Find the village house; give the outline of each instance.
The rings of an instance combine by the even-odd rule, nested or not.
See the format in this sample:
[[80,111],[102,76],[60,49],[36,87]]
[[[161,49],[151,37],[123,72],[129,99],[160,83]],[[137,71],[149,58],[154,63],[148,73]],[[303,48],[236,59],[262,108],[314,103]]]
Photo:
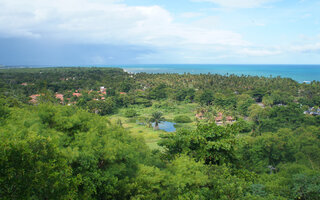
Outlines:
[[221,125],[225,123],[224,122],[228,124],[231,124],[236,121],[234,119],[232,116],[226,116],[224,121],[223,113],[221,112],[219,112],[217,118],[216,116],[215,121],[217,125]]
[[32,99],[28,102],[35,104],[37,103],[37,98],[41,95],[39,94],[35,94],[30,96],[28,96]]
[[57,93],[56,92],[55,97],[60,100],[60,103],[63,103],[64,99],[64,95],[62,94]]
[[101,85],[100,90],[101,93],[106,92],[106,89],[103,85],[102,87]]
[[219,112],[217,117],[215,117],[215,121],[217,125],[222,125],[223,123],[223,114],[220,112]]
[[71,95],[78,97],[82,96],[82,94],[77,92],[77,91]]
[[312,107],[310,108],[306,111],[304,111],[304,114],[315,115],[320,115],[320,108],[318,107],[319,108]]
[[234,119],[232,116],[227,116],[226,118],[226,122],[230,124],[236,121]]
[[204,119],[204,115],[201,111],[200,113],[198,113],[194,116],[198,119]]

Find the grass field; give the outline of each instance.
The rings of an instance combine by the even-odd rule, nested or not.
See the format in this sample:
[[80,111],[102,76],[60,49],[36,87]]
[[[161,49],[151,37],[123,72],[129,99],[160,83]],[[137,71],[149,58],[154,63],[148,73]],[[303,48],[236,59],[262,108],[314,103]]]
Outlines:
[[[143,137],[147,145],[152,149],[158,149],[160,148],[157,144],[160,138],[159,135],[162,134],[171,134],[173,133],[168,133],[162,130],[154,130],[153,127],[149,127],[147,124],[143,124],[146,120],[150,118],[152,113],[157,111],[161,111],[166,120],[172,122],[175,116],[180,115],[185,115],[191,118],[194,121],[190,123],[177,123],[175,126],[176,129],[185,128],[190,129],[194,129],[196,125],[195,118],[195,111],[198,105],[194,103],[178,103],[170,101],[165,101],[161,102],[153,102],[153,107],[136,106],[125,108],[120,109],[118,113],[109,117],[110,121],[117,124],[120,120],[122,125],[125,129],[129,130],[132,135],[139,137]],[[137,117],[129,118],[125,117],[125,112],[129,109],[134,109],[137,113]]]

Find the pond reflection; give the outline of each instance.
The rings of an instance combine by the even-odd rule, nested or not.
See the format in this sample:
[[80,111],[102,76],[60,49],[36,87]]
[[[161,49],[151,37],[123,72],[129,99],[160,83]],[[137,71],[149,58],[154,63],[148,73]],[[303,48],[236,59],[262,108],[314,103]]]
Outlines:
[[[174,126],[176,123],[165,121],[163,121],[159,123],[159,129],[162,130],[166,131],[167,132],[175,132],[176,130],[176,128]],[[152,123],[153,128],[155,125],[155,123]]]

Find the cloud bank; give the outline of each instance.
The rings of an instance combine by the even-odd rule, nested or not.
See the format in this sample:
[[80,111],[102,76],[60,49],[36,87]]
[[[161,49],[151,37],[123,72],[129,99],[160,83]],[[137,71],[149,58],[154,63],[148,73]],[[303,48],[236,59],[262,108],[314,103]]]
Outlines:
[[267,4],[276,1],[274,0],[194,0],[192,1],[199,2],[210,2],[218,5],[223,7],[234,8],[251,8],[260,7]]
[[[0,45],[6,45],[11,51],[2,50],[3,54],[1,58],[2,62],[7,61],[9,57],[13,59],[15,52],[19,52],[23,63],[21,49],[34,52],[26,62],[31,63],[46,63],[43,59],[37,60],[36,56],[44,52],[59,56],[52,56],[46,61],[52,63],[55,58],[66,59],[72,63],[76,59],[84,63],[103,64],[122,62],[131,63],[214,63],[235,58],[262,57],[275,56],[291,52],[317,52],[319,48],[319,43],[275,47],[264,45],[257,45],[251,42],[240,33],[231,28],[225,28],[218,26],[220,18],[213,15],[209,16],[198,12],[187,12],[177,15],[158,5],[146,6],[134,6],[125,4],[125,1],[117,0],[23,0],[0,0],[0,6],[2,10],[0,14]],[[236,8],[252,8],[267,5],[275,0],[193,0],[211,2],[223,7]],[[24,48],[16,44],[20,42],[29,48]],[[53,51],[45,51],[46,47]],[[188,21],[176,19],[180,18]]]

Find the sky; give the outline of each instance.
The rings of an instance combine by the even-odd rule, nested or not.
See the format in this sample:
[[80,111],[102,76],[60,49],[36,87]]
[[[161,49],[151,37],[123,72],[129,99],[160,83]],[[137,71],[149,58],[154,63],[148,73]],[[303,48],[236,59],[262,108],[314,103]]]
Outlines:
[[0,65],[106,65],[129,64],[296,64],[320,64],[320,0],[0,0]]

